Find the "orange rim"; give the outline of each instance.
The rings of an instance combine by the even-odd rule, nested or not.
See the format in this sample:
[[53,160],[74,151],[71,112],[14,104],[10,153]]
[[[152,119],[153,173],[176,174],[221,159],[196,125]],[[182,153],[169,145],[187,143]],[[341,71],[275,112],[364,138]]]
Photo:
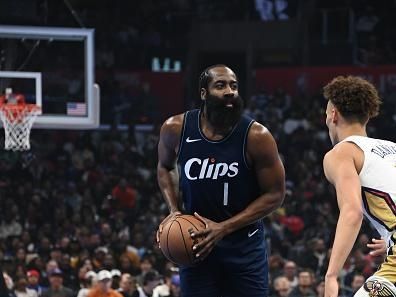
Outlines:
[[11,122],[16,121],[21,121],[23,118],[28,117],[34,113],[38,112],[42,109],[40,107],[34,104],[30,104],[21,103],[17,104],[0,104],[0,112],[2,112],[5,117]]

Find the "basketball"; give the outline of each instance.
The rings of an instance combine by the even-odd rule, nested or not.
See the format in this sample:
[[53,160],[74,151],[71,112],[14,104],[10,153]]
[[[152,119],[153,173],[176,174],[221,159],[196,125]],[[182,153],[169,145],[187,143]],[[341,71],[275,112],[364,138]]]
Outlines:
[[205,224],[200,220],[194,216],[190,215],[180,215],[169,221],[164,225],[160,238],[160,248],[167,259],[177,264],[185,266],[189,266],[194,264],[194,259],[193,246],[204,239],[203,238],[195,239],[193,240],[190,235],[193,231],[199,231],[205,229]]

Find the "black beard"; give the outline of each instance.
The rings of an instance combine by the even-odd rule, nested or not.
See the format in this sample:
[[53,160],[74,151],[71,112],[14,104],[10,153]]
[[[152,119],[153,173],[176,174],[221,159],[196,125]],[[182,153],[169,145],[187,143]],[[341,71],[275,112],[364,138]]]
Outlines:
[[[243,111],[243,101],[240,96],[234,97],[225,97],[219,100],[219,97],[208,94],[205,101],[207,117],[208,121],[214,126],[220,128],[230,128],[234,126],[240,119]],[[232,108],[225,106],[230,103],[234,104]]]

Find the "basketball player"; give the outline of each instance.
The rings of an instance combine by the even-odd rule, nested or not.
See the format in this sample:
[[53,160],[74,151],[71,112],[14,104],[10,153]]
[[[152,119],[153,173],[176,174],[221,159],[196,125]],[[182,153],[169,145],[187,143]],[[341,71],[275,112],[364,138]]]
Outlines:
[[[234,72],[226,65],[216,65],[208,68],[201,73],[199,82],[202,105],[200,110],[193,110],[169,118],[162,126],[159,144],[158,182],[171,214],[165,220],[181,213],[194,214],[206,223],[206,230],[192,235],[193,238],[204,237],[202,242],[193,248],[198,263],[190,267],[180,267],[182,297],[200,296],[209,297],[253,296],[258,297],[267,296],[268,284],[267,254],[265,245],[262,219],[280,206],[284,198],[285,173],[274,139],[266,128],[253,120],[242,115],[242,100],[238,93],[238,80]],[[177,167],[179,168],[179,185],[174,174]],[[178,186],[182,192],[179,196]],[[159,233],[163,229],[160,224]]]
[[356,292],[355,296],[396,296],[396,192],[396,143],[384,140],[369,138],[366,132],[366,125],[370,118],[374,117],[378,114],[381,101],[376,90],[372,84],[359,77],[343,77],[339,76],[332,81],[324,88],[324,95],[328,102],[326,112],[326,123],[328,127],[331,141],[334,146],[325,156],[323,161],[324,171],[327,178],[335,187],[340,211],[333,247],[325,281],[325,297],[338,297],[338,288],[337,277],[345,261],[353,246],[360,229],[364,214],[384,239],[387,244],[388,252],[386,259],[375,274],[367,279],[364,285]]

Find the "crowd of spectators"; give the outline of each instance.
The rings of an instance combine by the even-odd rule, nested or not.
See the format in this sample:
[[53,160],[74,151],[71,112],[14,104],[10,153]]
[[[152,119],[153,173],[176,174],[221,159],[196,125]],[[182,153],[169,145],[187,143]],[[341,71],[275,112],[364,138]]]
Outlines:
[[255,8],[255,1],[223,0],[214,1],[204,0],[188,1],[184,0],[156,1],[152,0],[142,1],[123,1],[117,0],[110,2],[80,1],[71,1],[72,12],[63,2],[48,2],[43,10],[47,24],[74,27],[83,25],[89,28],[95,28],[96,34],[95,38],[97,66],[105,69],[109,68],[126,69],[124,68],[144,69],[150,67],[153,57],[169,57],[184,61],[187,56],[187,52],[190,41],[190,29],[194,23],[204,21],[217,22],[227,20],[239,21],[244,20],[259,20],[259,13]]
[[38,278],[41,288],[51,288],[63,280],[63,285],[76,293],[92,273],[104,270],[124,276],[127,272],[132,283],[137,282],[144,289],[148,272],[158,271],[163,277],[170,271],[178,272],[176,268],[166,262],[156,245],[154,238],[156,228],[167,211],[156,185],[156,153],[157,131],[154,131],[136,145],[135,135],[127,132],[111,131],[80,132],[50,131],[42,131],[36,130],[31,140],[33,149],[29,153],[21,154],[11,153],[3,151],[0,156],[0,198],[1,207],[0,238],[0,256],[2,268],[14,283],[14,289],[23,288],[25,283],[31,281],[32,276]]
[[[194,24],[202,22],[256,22],[285,21],[303,16],[305,8],[301,0],[253,0],[247,1],[233,0],[224,1],[196,0],[192,1],[180,0],[163,1],[159,3],[153,0],[143,1],[119,1],[108,3],[104,2],[100,4],[90,1],[71,1],[74,11],[84,25],[96,29],[96,39],[97,63],[99,67],[108,68],[130,68],[141,69],[150,67],[153,57],[163,58],[168,57],[179,60],[185,65],[191,39],[191,29]],[[336,1],[322,1],[312,0],[308,6],[313,8],[316,14],[322,14],[323,10],[329,10],[329,30],[339,37],[345,35],[345,30],[353,32],[352,36],[348,33],[343,43],[337,45],[347,50],[354,47],[355,53],[351,55],[350,63],[364,65],[392,63],[396,61],[396,49],[394,28],[395,22],[393,17],[396,10],[396,3],[392,0],[385,0],[381,2],[368,0]],[[59,2],[47,4],[45,22],[52,25],[73,26],[80,25],[64,3]],[[351,12],[346,16],[339,12],[344,10]],[[320,23],[315,29],[324,30]],[[132,59],[125,59],[125,57],[135,57]],[[314,44],[315,40],[307,40]],[[341,24],[345,27],[337,27]]]
[[356,63],[364,65],[371,65],[392,63],[396,63],[396,53],[395,32],[391,29],[396,24],[393,16],[396,10],[396,3],[393,1],[387,1],[381,5],[379,5],[373,1],[356,1],[352,6],[355,17],[354,23],[355,23],[356,40],[355,41],[357,44]]
[[[156,180],[156,149],[159,127],[155,126],[151,132],[138,132],[132,128],[127,131],[56,131],[34,130],[31,137],[32,151],[25,153],[1,152],[0,157],[0,261],[9,287],[18,296],[28,296],[27,287],[36,290],[40,296],[51,296],[50,291],[66,288],[63,296],[69,296],[70,290],[76,294],[82,289],[87,293],[94,279],[93,291],[108,290],[111,278],[114,290],[123,291],[121,284],[127,283],[139,290],[145,290],[148,297],[156,285],[161,284],[177,295],[178,268],[164,258],[155,241],[156,228],[168,211],[159,191]],[[324,179],[321,163],[323,155],[330,147],[324,120],[324,99],[320,96],[289,95],[280,89],[272,94],[261,91],[249,99],[244,111],[266,125],[274,135],[287,171],[287,195],[284,205],[265,220],[270,257],[269,262],[271,279],[275,296],[323,296],[323,276],[324,276],[337,217],[337,208],[332,187]],[[369,256],[366,244],[376,234],[365,224],[363,230],[342,272],[342,289],[349,294],[373,271],[382,259]],[[389,138],[396,125],[392,116],[396,106],[386,99],[383,108],[385,113],[369,127],[370,135]],[[393,94],[383,94],[387,98]]]
[[[139,1],[135,0],[128,1],[116,0],[110,2],[85,0],[73,1],[58,1],[36,0],[37,5],[29,3],[30,13],[25,12],[23,5],[27,5],[26,1],[16,4],[11,0],[6,0],[2,10],[10,13],[4,15],[5,23],[15,25],[28,25],[95,28],[95,46],[97,67],[104,69],[146,69],[151,67],[153,57],[163,58],[170,57],[185,64],[191,39],[191,28],[197,22],[250,21],[285,19],[295,16],[299,0],[275,0],[264,1],[252,0],[248,1],[232,0],[171,0],[158,2],[154,0]],[[63,43],[60,48],[45,52],[43,62],[48,61],[51,66],[59,53],[66,54],[72,52],[74,57],[82,56],[80,48],[65,47]],[[35,47],[35,42],[25,42],[22,46],[23,59],[26,58],[24,50]],[[42,42],[37,48],[47,47],[46,43]],[[73,62],[69,60],[65,66],[69,67]],[[37,60],[38,49],[34,55]]]
[[[14,17],[6,20],[6,24],[95,28],[96,63],[97,67],[105,70],[136,69],[150,69],[154,57],[159,58],[162,63],[165,58],[180,61],[183,69],[187,63],[187,59],[192,37],[192,27],[198,22],[251,22],[286,21],[305,14],[303,1],[295,0],[252,0],[248,1],[232,0],[220,0],[216,1],[204,0],[173,0],[157,2],[153,0],[141,1],[126,1],[116,0],[111,2],[79,1],[68,1],[69,5],[61,1],[38,0],[35,18],[24,20],[17,17],[22,9],[15,5],[9,6],[17,10]],[[377,1],[321,1],[313,0],[309,6],[319,15],[328,10],[329,28],[322,28],[322,22],[313,27],[319,35],[326,30],[337,37],[337,30],[348,31],[347,37],[342,34],[338,34],[345,37],[342,43],[336,44],[350,54],[348,62],[361,65],[392,63],[396,61],[396,49],[393,16],[396,10],[395,2],[391,0]],[[53,61],[63,51],[72,52],[74,57],[82,56],[80,49],[62,46],[44,53],[43,61],[48,60],[50,65],[56,65]],[[23,62],[29,51],[35,44],[24,41],[21,51]],[[350,15],[338,14],[332,15],[339,10],[351,11]],[[315,44],[314,36],[308,36],[307,43]],[[292,64],[301,64],[295,59],[291,59]],[[43,41],[38,48],[47,46]],[[301,31],[304,26],[301,19]],[[328,44],[330,50],[333,44]],[[344,27],[338,28],[341,23]],[[68,65],[73,64],[71,60]]]

